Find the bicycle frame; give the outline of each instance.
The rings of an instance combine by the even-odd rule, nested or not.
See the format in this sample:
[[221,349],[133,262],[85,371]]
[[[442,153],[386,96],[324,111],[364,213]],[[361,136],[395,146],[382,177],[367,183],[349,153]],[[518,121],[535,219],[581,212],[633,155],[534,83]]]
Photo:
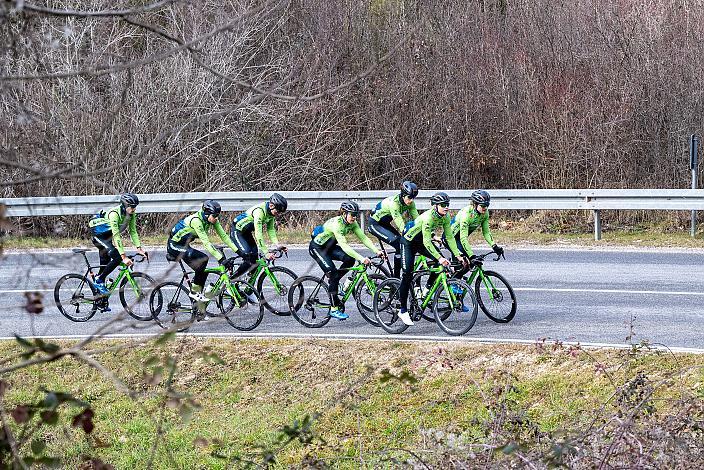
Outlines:
[[439,273],[435,281],[424,298],[420,307],[423,311],[428,305],[441,285],[449,295],[448,296],[451,308],[454,308],[456,303],[458,302],[455,298],[455,294],[449,288],[447,281],[447,273],[444,266],[432,267],[419,271],[421,272],[426,271],[430,273]]
[[[483,266],[480,264],[473,269],[470,274],[467,278],[467,283],[471,286],[475,281],[478,277],[481,278],[481,284],[483,284],[487,290],[490,299],[493,300],[495,287],[493,283],[489,277],[484,275]],[[485,256],[491,254],[491,252],[481,256],[482,263]]]
[[[131,269],[122,261],[118,267],[119,271],[116,278],[107,286],[108,294],[102,294],[98,297],[105,298],[111,296],[114,291],[115,291],[124,277],[127,276],[131,286],[139,294],[141,294],[141,287],[136,283],[131,275]],[[85,253],[82,254],[86,263],[87,269],[83,277],[94,280],[96,276],[93,270],[105,266],[101,265],[91,266]]]
[[375,286],[369,279],[367,273],[367,266],[363,264],[359,264],[361,265],[351,267],[348,271],[356,272],[355,276],[352,282],[348,288],[344,293],[343,299],[341,299],[343,303],[346,303],[348,299],[352,296],[357,286],[357,284],[363,280],[372,293]]
[[[214,274],[218,276],[218,279],[213,284],[212,292],[216,292],[219,293],[222,288],[226,288],[229,295],[237,301],[238,306],[245,302],[246,302],[241,293],[235,288],[225,267],[223,265],[211,268],[205,268],[205,274]],[[190,292],[192,283],[192,282],[187,271],[181,263],[183,274],[181,281],[181,285],[185,279],[186,281]],[[205,303],[207,305],[214,299],[210,299]]]

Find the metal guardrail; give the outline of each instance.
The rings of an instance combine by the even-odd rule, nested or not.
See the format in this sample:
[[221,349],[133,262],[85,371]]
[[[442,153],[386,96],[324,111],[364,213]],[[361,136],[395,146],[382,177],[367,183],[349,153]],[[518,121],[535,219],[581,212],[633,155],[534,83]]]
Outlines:
[[[608,189],[555,189],[551,190],[491,190],[491,209],[542,210],[590,210],[594,212],[595,230],[595,239],[601,239],[600,210],[704,210],[704,190],[688,189],[640,189],[630,190]],[[139,213],[184,213],[197,210],[205,199],[217,199],[226,211],[242,211],[268,197],[269,192],[250,191],[246,192],[216,192],[140,194]],[[114,195],[98,195],[94,196],[73,196],[14,198],[1,199],[0,203],[6,204],[6,216],[11,217],[78,215],[92,214],[105,207],[116,203],[118,197]],[[396,193],[395,189],[384,191],[312,191],[280,192],[289,200],[289,210],[298,211],[325,210],[337,210],[343,200],[352,199],[358,202],[363,210],[370,210],[383,198]],[[449,190],[453,209],[458,209],[469,203],[470,190]],[[421,211],[429,206],[429,197],[436,191],[422,190],[415,202]]]

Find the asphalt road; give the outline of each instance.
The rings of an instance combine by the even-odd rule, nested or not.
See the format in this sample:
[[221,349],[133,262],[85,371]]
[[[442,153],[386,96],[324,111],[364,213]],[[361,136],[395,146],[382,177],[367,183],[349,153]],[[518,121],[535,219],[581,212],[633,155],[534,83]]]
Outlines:
[[[496,324],[480,313],[477,322],[466,338],[536,341],[542,338],[585,343],[626,344],[630,335],[633,342],[647,341],[680,348],[704,348],[704,252],[566,250],[543,249],[508,249],[505,261],[487,262],[486,267],[500,272],[510,281],[518,296],[518,313],[510,324]],[[39,252],[6,254],[0,261],[0,337],[19,335],[61,336],[91,334],[115,313],[99,313],[88,322],[74,323],[62,316],[53,303],[53,287],[57,279],[67,272],[84,272],[82,256],[65,251],[53,253]],[[335,320],[314,333],[328,335],[385,335],[384,331],[365,323],[353,305],[347,305],[351,318],[342,322]],[[278,317],[267,312],[256,333],[285,334],[313,334],[290,317]],[[300,274],[307,272],[321,274],[304,248],[296,248],[281,264]],[[218,320],[211,320],[193,325],[190,332],[203,334],[236,333],[228,324]],[[44,295],[45,311],[39,315],[30,315],[24,309],[24,291],[39,291]],[[153,252],[150,264],[140,264],[138,269],[162,279],[168,266],[163,252]],[[408,329],[402,336],[434,337],[444,335],[437,326],[427,321]],[[153,324],[139,323],[139,329],[127,328],[126,333],[159,332],[159,328]],[[120,300],[115,296],[110,300],[116,312]],[[97,251],[88,254],[97,265]],[[177,270],[165,277],[179,279]]]

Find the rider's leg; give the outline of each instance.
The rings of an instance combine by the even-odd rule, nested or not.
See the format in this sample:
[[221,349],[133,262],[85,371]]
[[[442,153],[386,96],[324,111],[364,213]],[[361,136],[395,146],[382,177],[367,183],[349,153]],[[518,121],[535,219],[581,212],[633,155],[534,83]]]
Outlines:
[[[470,266],[466,265],[455,271],[453,277],[456,278],[461,279],[470,271]],[[462,245],[458,234],[455,238],[455,241],[460,252],[465,258],[469,258],[468,254]],[[458,260],[453,257],[453,261],[457,262]],[[447,246],[447,242],[444,240],[445,246]]]
[[246,232],[242,232],[236,229],[231,231],[231,238],[237,247],[238,249],[238,253],[242,258],[243,262],[233,274],[233,278],[238,278],[244,274],[247,273],[255,267],[258,255],[258,248],[253,236],[252,231]]
[[[349,269],[354,265],[355,259],[343,251],[338,244],[328,252],[331,259],[343,262],[341,263],[339,270],[339,276],[337,282],[335,293],[339,291],[339,282],[345,275],[349,273]],[[330,285],[330,290],[333,291],[332,282]]]
[[400,240],[401,236],[395,228],[378,222],[370,218],[369,223],[369,232],[377,237],[382,242],[392,246],[395,250],[392,277],[399,277],[402,263],[401,260]]
[[341,303],[337,292],[338,292],[339,281],[341,274],[335,265],[330,255],[333,247],[337,243],[327,243],[323,246],[319,245],[312,240],[309,245],[309,253],[328,277],[329,280],[328,284],[329,290],[334,306],[339,307]]
[[101,238],[94,236],[91,241],[99,250],[100,261],[101,267],[96,278],[99,283],[104,284],[106,278],[121,262],[121,257],[118,251],[113,244],[112,237],[106,238]]
[[183,261],[195,271],[193,283],[191,290],[195,292],[202,292],[204,286],[207,279],[207,273],[205,272],[208,262],[208,256],[202,252],[189,247],[185,253],[184,252]]

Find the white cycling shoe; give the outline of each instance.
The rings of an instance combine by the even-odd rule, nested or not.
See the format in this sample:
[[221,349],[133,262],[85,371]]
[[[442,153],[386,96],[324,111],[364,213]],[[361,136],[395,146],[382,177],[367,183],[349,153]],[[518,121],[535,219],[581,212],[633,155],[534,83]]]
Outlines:
[[408,311],[404,312],[399,311],[397,314],[398,318],[407,326],[413,326],[414,324],[410,317],[410,313]]

